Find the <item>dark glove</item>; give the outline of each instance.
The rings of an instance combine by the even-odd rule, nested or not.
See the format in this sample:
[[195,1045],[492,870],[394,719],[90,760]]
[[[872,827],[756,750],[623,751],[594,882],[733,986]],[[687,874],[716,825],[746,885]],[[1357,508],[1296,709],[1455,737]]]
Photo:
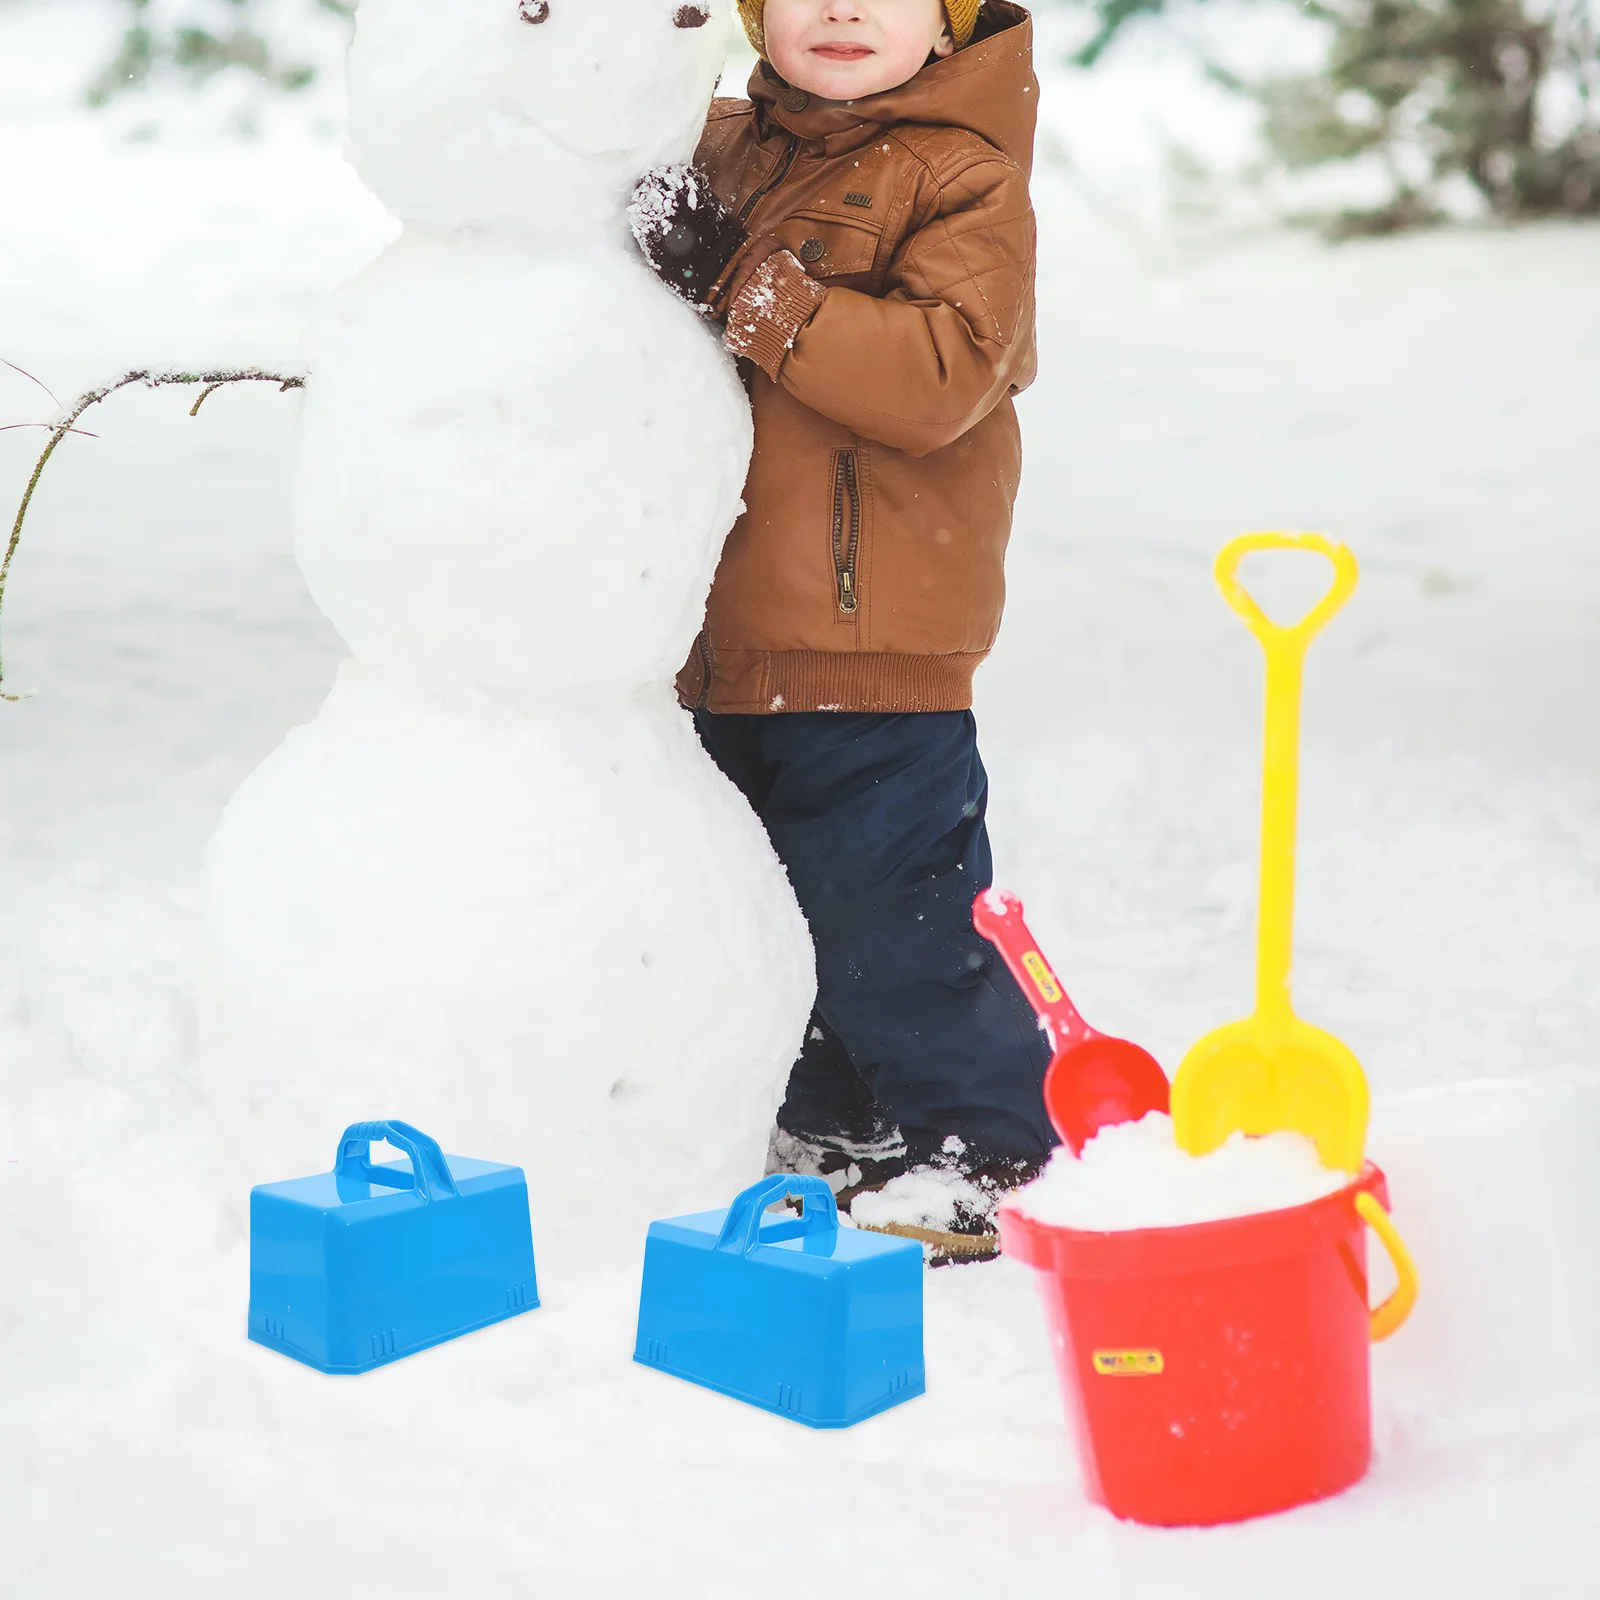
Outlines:
[[636,187],[628,211],[633,236],[655,272],[678,296],[713,315],[720,311],[716,303],[726,270],[748,240],[742,224],[723,207],[705,174],[693,166],[670,165],[649,170]]

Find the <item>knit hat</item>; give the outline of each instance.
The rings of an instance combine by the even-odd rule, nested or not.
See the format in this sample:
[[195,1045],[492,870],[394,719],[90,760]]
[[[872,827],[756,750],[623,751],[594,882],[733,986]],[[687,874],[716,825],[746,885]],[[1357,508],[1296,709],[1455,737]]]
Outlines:
[[[955,46],[959,49],[971,42],[982,0],[943,0]],[[764,0],[738,0],[739,15],[751,44],[758,54],[765,57],[763,25]]]

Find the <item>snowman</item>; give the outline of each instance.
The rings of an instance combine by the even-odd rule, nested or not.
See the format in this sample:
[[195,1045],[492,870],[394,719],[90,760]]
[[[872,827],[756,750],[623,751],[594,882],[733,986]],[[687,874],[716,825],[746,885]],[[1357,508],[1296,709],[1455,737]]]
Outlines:
[[722,38],[702,5],[639,0],[362,0],[350,60],[350,159],[404,227],[401,238],[334,297],[305,339],[310,378],[294,484],[296,553],[312,593],[352,652],[317,718],[291,735],[230,801],[208,854],[201,993],[203,1058],[233,1185],[326,1169],[339,1129],[355,1120],[396,1114],[458,1151],[523,1165],[538,1227],[714,1206],[759,1172],[766,1133],[813,996],[812,952],[803,919],[757,819],[703,753],[669,686],[694,640],[722,540],[736,517],[752,439],[748,406],[734,370],[707,327],[648,271],[629,237],[624,207],[641,172],[692,153],[720,65]]

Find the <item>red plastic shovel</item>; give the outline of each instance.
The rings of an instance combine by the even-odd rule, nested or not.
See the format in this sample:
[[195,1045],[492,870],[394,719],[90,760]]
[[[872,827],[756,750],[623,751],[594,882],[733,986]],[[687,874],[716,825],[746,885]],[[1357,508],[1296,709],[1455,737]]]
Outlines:
[[1153,1111],[1168,1112],[1170,1087],[1162,1068],[1149,1053],[1131,1042],[1099,1034],[1084,1021],[1040,951],[1024,920],[1022,901],[1009,891],[990,889],[978,894],[972,911],[975,930],[996,946],[1044,1025],[1054,1053],[1042,1087],[1046,1108],[1055,1129],[1076,1154],[1104,1126],[1138,1119]]

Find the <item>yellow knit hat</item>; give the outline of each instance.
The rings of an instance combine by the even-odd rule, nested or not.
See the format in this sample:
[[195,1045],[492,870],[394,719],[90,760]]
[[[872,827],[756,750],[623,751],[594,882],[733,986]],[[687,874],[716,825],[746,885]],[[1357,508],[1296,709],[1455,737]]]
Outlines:
[[[954,43],[958,49],[967,45],[972,39],[982,0],[943,0]],[[764,0],[737,0],[739,15],[751,44],[758,54],[765,56],[763,25]]]

